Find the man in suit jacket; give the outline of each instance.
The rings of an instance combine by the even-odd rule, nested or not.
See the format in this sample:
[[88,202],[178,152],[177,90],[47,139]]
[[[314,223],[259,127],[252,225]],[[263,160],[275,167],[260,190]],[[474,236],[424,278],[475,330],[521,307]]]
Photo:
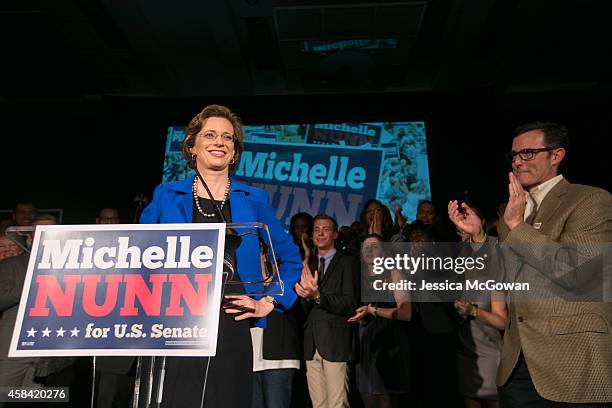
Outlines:
[[[50,375],[62,372],[63,369],[72,365],[75,359],[71,357],[31,357],[9,358],[8,354],[15,325],[29,261],[30,253],[24,253],[18,256],[0,261],[0,386],[36,386],[35,377],[48,377],[43,382],[51,380]],[[38,214],[35,220],[34,225],[56,225],[57,221],[54,216],[47,214]],[[72,373],[69,371],[57,376],[53,379],[61,382],[61,386],[68,385],[72,378]]]
[[29,252],[0,261],[0,311],[1,315],[0,322],[0,386],[36,386],[34,379],[39,358],[34,357],[26,358],[7,358],[17,316],[18,308],[26,275],[29,258]]
[[316,261],[310,265],[305,264],[300,282],[295,285],[296,292],[302,299],[302,303],[307,313],[304,337],[304,357],[306,361],[308,386],[313,408],[334,407],[348,407],[349,371],[348,363],[355,360],[356,342],[355,328],[346,320],[357,310],[359,297],[359,266],[356,260],[335,250],[335,242],[338,236],[336,220],[326,215],[318,215],[314,220],[313,241],[317,251]]
[[[508,250],[501,253],[518,261],[514,277],[529,276],[553,282],[570,290],[583,280],[579,267],[584,261],[601,255],[602,245],[612,243],[612,196],[605,190],[583,185],[571,184],[558,173],[559,165],[564,158],[569,144],[566,127],[551,123],[535,122],[519,128],[515,131],[510,156],[513,171],[509,175],[509,199],[500,228],[500,238]],[[548,296],[540,302],[509,302],[508,318],[497,382],[500,387],[500,403],[505,407],[534,406],[573,406],[578,403],[592,406],[612,402],[612,303],[594,302],[572,302]],[[466,206],[466,215],[459,215],[456,201],[449,204],[449,215],[459,228],[469,233],[473,242],[482,242],[486,234],[475,225],[473,212]],[[570,245],[574,256],[567,257]],[[559,259],[568,260],[562,264]]]

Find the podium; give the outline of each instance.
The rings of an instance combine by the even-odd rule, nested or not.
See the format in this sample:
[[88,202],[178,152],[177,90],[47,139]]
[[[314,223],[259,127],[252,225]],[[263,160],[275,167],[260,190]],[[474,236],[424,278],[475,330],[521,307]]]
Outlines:
[[[224,295],[245,294],[256,300],[265,296],[280,296],[285,292],[268,227],[261,223],[229,223],[227,224],[158,224],[150,225],[132,224],[65,226],[26,227],[13,227],[7,228],[5,235],[29,253],[31,244],[40,245],[39,228],[44,232],[66,229],[77,233],[81,230],[91,235],[91,231],[138,231],[148,227],[160,229],[174,227],[178,230],[185,228],[190,230],[211,228],[212,225],[219,228],[219,241],[224,238],[217,248],[223,248],[223,257],[216,262],[215,274],[219,275],[219,265],[222,269],[221,298],[213,297],[216,302],[209,307],[216,307],[217,316]],[[99,391],[96,385],[97,367],[97,357],[128,356],[135,358],[136,370],[131,408],[159,407],[163,400],[164,386],[166,370],[166,357],[177,354],[171,348],[168,350],[156,349],[149,355],[143,354],[143,349],[126,348],[122,349],[92,350],[88,349],[52,351],[44,356],[93,356],[93,372],[91,386],[91,408],[95,406]],[[26,282],[20,303],[19,322],[15,327],[11,352],[16,346],[26,305],[22,304],[27,297],[30,284]],[[201,359],[209,363],[216,347],[218,319],[211,319],[215,323],[214,347],[207,346],[214,351],[194,354],[207,358]],[[143,267],[137,274],[150,278],[154,271]],[[199,251],[200,259],[192,253],[190,258],[194,263],[203,261],[205,251]],[[33,264],[36,260],[31,258],[27,276],[31,278]],[[166,255],[166,265],[171,262],[170,255]],[[202,392],[202,403],[206,387],[206,380]],[[83,240],[85,246],[94,240]],[[206,313],[212,315],[213,311],[207,308]],[[148,247],[143,253],[152,253]],[[174,252],[181,252],[182,248]],[[106,277],[102,274],[102,281]],[[205,368],[207,374],[208,365]]]

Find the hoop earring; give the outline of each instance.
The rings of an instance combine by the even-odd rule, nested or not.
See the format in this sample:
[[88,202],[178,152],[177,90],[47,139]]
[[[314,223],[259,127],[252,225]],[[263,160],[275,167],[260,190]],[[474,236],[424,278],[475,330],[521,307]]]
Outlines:
[[236,162],[236,156],[234,155],[232,159],[229,163],[231,165],[235,164]]
[[192,162],[195,162],[197,157],[197,156],[196,154],[192,154],[191,159]]

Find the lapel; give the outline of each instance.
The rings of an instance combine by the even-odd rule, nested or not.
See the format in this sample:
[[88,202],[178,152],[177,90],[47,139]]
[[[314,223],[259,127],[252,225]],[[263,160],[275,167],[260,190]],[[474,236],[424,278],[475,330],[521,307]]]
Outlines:
[[[570,183],[564,178],[563,178],[551,189],[542,202],[533,219],[531,225],[535,225],[536,223],[540,223],[542,227],[545,227],[550,218],[555,214],[562,202],[562,197],[567,193],[567,189]],[[509,229],[501,216],[500,220],[501,224],[499,230],[499,240],[504,242],[509,232]]]
[[184,223],[191,223],[193,219],[192,215],[193,209],[193,200],[192,187],[195,176],[194,176],[181,181],[177,182],[172,185],[172,189],[179,193],[179,201],[177,207],[180,217]]
[[[563,202],[562,198],[566,195],[568,186],[570,184],[564,177],[551,189],[542,202],[533,219],[531,225],[534,226],[539,222],[541,227],[535,228],[541,232],[546,229],[549,225],[547,224],[550,219],[557,211]],[[510,278],[512,282],[516,282],[518,278],[524,270],[525,264],[522,262],[515,262],[516,267],[516,271],[513,278]],[[549,234],[550,230],[545,233]]]
[[326,282],[330,279],[330,275],[332,275],[334,270],[338,263],[340,258],[339,253],[340,252],[336,252],[336,253],[331,260],[331,261],[323,277],[319,286],[322,287],[324,286]]
[[232,223],[248,222],[252,222],[256,220],[255,213],[256,212],[254,207],[252,201],[247,198],[249,194],[245,188],[245,185],[231,178],[230,199],[230,203]]
[[550,219],[557,211],[563,202],[563,197],[567,192],[568,187],[570,183],[564,178],[563,178],[551,189],[542,202],[539,209],[537,211],[533,220],[533,225],[540,223],[541,227],[537,229],[541,230],[545,227]]

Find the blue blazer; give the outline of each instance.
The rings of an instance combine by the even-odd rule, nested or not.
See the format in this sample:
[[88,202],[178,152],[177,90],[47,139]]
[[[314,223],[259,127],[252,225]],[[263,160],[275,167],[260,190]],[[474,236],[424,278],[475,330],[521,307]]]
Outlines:
[[[268,226],[279,268],[279,272],[284,283],[284,295],[275,297],[278,303],[278,311],[288,310],[293,304],[297,297],[293,289],[294,285],[300,278],[302,266],[299,251],[288,234],[284,230],[268,202],[268,197],[265,191],[244,184],[232,179],[230,193],[230,203],[232,223],[249,222],[260,222]],[[181,181],[162,183],[155,189],[152,202],[143,210],[139,223],[151,224],[160,223],[192,223],[193,205],[192,186],[194,178],[192,177]],[[254,282],[261,281],[261,271],[259,267],[259,247],[256,240],[244,240],[236,252],[236,268],[241,280]],[[256,320],[257,327],[265,327],[265,318]],[[250,285],[245,285],[248,294]],[[249,265],[258,265],[250,269]]]

